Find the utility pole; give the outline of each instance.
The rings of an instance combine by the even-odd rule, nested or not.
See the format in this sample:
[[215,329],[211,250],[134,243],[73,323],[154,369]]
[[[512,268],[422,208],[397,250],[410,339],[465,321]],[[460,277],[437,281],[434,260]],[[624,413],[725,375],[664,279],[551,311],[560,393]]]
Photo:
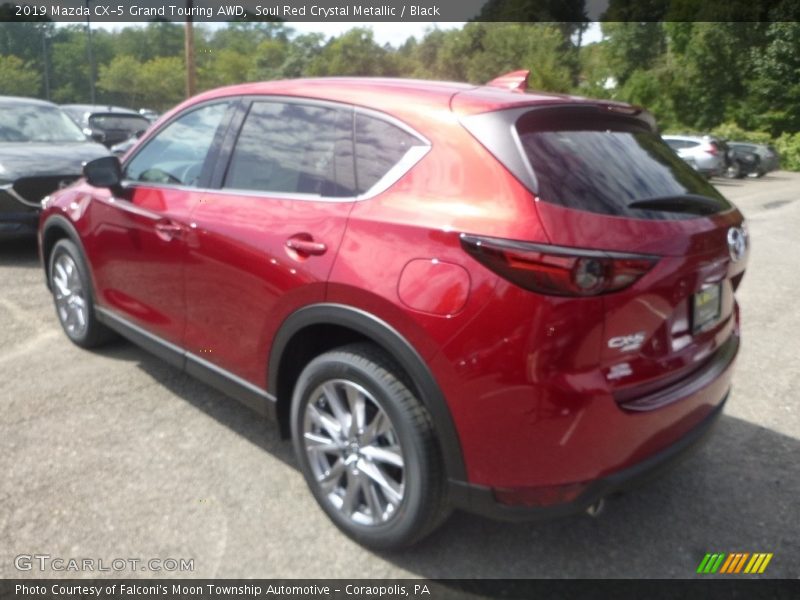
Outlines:
[[91,104],[96,104],[95,79],[95,69],[93,53],[92,34],[89,13],[89,4],[90,0],[85,0],[85,3],[87,11],[87,51],[89,67],[89,76],[90,90]]
[[48,36],[48,32],[47,25],[43,25],[41,30],[42,32],[42,53],[45,93],[46,101],[51,99],[50,83],[49,62],[47,43]]
[[185,53],[186,75],[186,97],[194,96],[196,92],[195,72],[194,49],[193,22],[192,10],[193,6],[193,0],[186,0],[187,14],[185,28]]

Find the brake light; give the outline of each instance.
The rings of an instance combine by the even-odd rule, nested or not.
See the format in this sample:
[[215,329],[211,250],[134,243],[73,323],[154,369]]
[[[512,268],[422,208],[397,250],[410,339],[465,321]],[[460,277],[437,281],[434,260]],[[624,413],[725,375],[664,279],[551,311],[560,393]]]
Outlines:
[[527,290],[547,295],[568,296],[593,296],[618,291],[630,286],[653,267],[658,259],[652,256],[569,248],[462,234],[461,244],[465,251],[482,264],[502,277]]
[[702,148],[703,151],[708,153],[712,155],[717,155],[719,151],[719,149],[716,143],[715,142],[711,142]]

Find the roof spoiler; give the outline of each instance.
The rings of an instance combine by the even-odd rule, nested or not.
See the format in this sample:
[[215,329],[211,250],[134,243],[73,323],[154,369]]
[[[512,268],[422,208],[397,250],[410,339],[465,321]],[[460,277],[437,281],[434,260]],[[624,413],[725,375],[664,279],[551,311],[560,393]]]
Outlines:
[[526,91],[528,86],[528,79],[530,74],[530,70],[519,70],[507,73],[488,82],[486,85],[490,87],[494,87],[508,89],[515,92],[522,93]]

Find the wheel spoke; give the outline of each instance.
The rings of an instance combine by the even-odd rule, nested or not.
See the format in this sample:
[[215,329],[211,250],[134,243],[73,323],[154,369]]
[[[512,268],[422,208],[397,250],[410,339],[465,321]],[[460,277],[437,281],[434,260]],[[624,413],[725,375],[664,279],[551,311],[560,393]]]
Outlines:
[[342,430],[340,424],[329,416],[325,414],[312,404],[307,404],[307,410],[308,414],[313,422],[319,427],[325,430],[332,439],[342,439]]
[[322,390],[325,398],[334,416],[340,424],[340,429],[342,433],[348,432],[350,428],[352,417],[348,412],[339,396],[337,391],[333,383],[329,382],[322,385]]
[[347,516],[351,516],[357,507],[356,504],[360,488],[360,484],[356,477],[349,473],[347,475],[347,481],[341,509]]
[[391,504],[395,507],[402,499],[402,490],[401,486],[386,475],[381,467],[374,463],[363,462],[362,467],[362,472],[366,475],[373,481],[379,485],[384,495]]
[[384,511],[375,485],[371,483],[368,477],[362,475],[361,479],[362,491],[371,515],[373,523],[379,523],[382,519]]
[[322,489],[326,494],[330,494],[336,487],[341,478],[342,475],[345,471],[345,463],[341,460],[337,460],[323,475],[318,481]]
[[345,390],[350,412],[350,420],[349,435],[353,440],[358,436],[360,431],[363,431],[365,423],[365,399],[358,389],[352,386],[347,386]]
[[398,467],[403,467],[404,463],[400,448],[396,445],[386,447],[370,446],[362,447],[361,451],[362,455],[374,461],[385,463]]
[[372,444],[377,438],[386,433],[389,429],[390,424],[383,411],[379,410],[365,429],[364,433],[360,436],[362,445]]
[[308,432],[304,434],[306,449],[310,451],[332,454],[339,454],[341,451],[341,445],[332,439],[318,434]]

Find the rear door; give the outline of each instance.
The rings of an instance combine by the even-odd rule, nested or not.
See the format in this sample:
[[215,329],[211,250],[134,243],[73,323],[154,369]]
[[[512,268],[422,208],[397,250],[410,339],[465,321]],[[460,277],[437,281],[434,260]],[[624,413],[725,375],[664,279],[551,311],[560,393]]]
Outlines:
[[232,129],[226,142],[225,157],[217,171],[213,187],[191,214],[193,233],[189,245],[186,272],[187,314],[186,345],[190,361],[212,364],[261,388],[266,385],[265,377],[268,349],[277,326],[296,308],[325,299],[326,282],[343,235],[355,195],[352,107],[285,98],[255,97],[242,101],[239,131]]

